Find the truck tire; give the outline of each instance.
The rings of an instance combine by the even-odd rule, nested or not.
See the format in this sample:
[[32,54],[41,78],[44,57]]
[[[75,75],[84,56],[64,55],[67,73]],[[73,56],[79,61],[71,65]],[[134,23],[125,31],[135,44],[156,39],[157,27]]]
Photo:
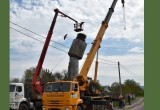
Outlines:
[[110,102],[107,106],[108,110],[113,110],[113,104]]
[[29,110],[27,105],[25,103],[21,103],[23,104],[20,104],[19,110]]

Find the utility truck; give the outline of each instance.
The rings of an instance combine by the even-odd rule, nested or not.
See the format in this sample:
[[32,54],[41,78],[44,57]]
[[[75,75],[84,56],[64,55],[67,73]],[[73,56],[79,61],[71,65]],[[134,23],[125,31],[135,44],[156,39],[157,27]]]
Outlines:
[[[74,27],[74,31],[78,32],[83,31],[82,26],[84,22],[78,23],[79,22],[69,16],[63,13],[57,9],[55,9],[55,15],[52,22],[47,36],[38,62],[35,72],[33,75],[32,82],[30,84],[16,83],[10,83],[10,109],[21,110],[27,110],[31,109],[38,110],[42,110],[42,95],[44,86],[41,81],[40,75],[40,71],[41,71],[44,59],[46,55],[47,50],[52,36],[53,30],[55,26],[56,20],[58,16],[59,12],[60,13],[62,17],[68,18],[73,21],[75,22]],[[37,80],[38,78],[40,79],[39,81]]]
[[22,84],[24,83],[10,83],[10,109],[19,110],[29,110],[29,108],[34,109],[34,105],[32,100],[31,102],[30,96],[31,98],[30,94],[31,96],[31,91],[29,91],[28,87],[26,87],[27,85]]
[[[120,99],[114,99],[108,96],[102,96],[96,93],[96,87],[94,81],[90,78],[87,75],[95,56],[95,55],[99,48],[103,37],[106,30],[108,26],[109,21],[111,17],[115,7],[118,0],[113,0],[113,2],[105,18],[102,22],[101,26],[97,35],[90,50],[79,74],[78,73],[78,60],[82,59],[86,47],[86,43],[85,41],[86,35],[81,33],[78,34],[76,39],[74,39],[70,49],[68,53],[70,57],[69,68],[68,72],[73,76],[73,80],[67,81],[49,82],[46,86],[43,93],[42,98],[43,110],[113,110],[112,103],[112,101],[118,100]],[[124,7],[124,0],[122,0],[122,3]]]

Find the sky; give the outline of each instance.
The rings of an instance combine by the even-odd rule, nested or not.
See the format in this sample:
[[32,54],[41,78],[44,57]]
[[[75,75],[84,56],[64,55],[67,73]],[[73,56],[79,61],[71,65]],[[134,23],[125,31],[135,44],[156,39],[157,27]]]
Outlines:
[[[83,57],[86,58],[87,54],[88,53],[97,34],[102,22],[104,19],[113,0],[10,0],[10,79],[17,78],[22,78],[25,70],[31,67],[36,67],[42,49],[44,44],[41,42],[45,42],[45,37],[46,37],[55,13],[54,9],[58,8],[62,12],[70,16],[80,22],[84,22],[84,29],[83,33],[87,35],[86,41],[87,45],[87,48]],[[99,50],[99,58],[98,79],[102,85],[111,85],[114,81],[119,82],[118,69],[118,60],[121,66],[120,67],[122,84],[126,79],[132,79],[139,83],[142,86],[144,86],[144,0],[139,0],[135,1],[131,0],[126,0],[125,6],[125,21],[123,16],[124,14],[124,10],[122,7],[121,0],[118,1],[113,14],[110,20],[109,24],[102,41],[101,46]],[[74,30],[74,22],[68,19],[63,17],[59,15],[57,18],[55,27],[53,31],[52,40],[49,47],[44,61],[43,68],[51,70],[53,73],[59,71],[67,70],[68,68],[69,57],[67,53],[71,45],[72,41],[76,38],[77,34]],[[88,74],[88,76],[93,78],[95,66],[95,62],[93,62]],[[85,58],[80,61],[79,71],[81,69],[85,60]],[[18,26],[21,26],[40,35],[37,35],[32,33]],[[68,34],[66,39],[62,38],[67,34]],[[126,30],[123,28],[126,24]],[[40,41],[34,40],[36,39]],[[18,30],[19,32],[15,31]]]

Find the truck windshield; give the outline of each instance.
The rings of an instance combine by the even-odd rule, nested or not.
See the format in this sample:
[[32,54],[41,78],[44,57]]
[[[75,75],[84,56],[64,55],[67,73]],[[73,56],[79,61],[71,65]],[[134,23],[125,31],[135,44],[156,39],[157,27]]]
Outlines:
[[52,83],[48,84],[45,88],[45,92],[69,92],[70,90],[70,83],[68,82],[58,82],[56,83]]
[[17,86],[14,85],[10,85],[10,92],[14,92],[15,91],[15,87]]

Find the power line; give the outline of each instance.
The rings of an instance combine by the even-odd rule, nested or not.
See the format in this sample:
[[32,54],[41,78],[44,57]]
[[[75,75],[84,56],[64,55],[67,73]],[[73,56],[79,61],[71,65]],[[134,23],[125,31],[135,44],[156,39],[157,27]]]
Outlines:
[[98,60],[98,63],[111,65],[115,65],[117,64],[113,64],[104,62],[99,62]]
[[137,76],[127,70],[123,67],[121,65],[122,69],[123,69],[128,73],[134,77],[140,79],[145,79],[139,76]]
[[[10,27],[12,29],[28,37],[32,38],[33,39],[42,43],[45,43],[43,41],[40,41],[40,40],[29,35],[24,33],[12,27]],[[107,62],[111,62],[111,63],[101,62],[99,61],[99,63],[102,63],[102,64],[108,64],[108,65],[117,65],[115,64],[116,62],[110,61],[110,60],[105,60],[105,59],[99,58],[100,60],[107,61]],[[51,45],[48,45],[56,49],[57,49],[66,53],[69,53],[63,50]],[[85,60],[86,58],[83,58]],[[111,63],[113,63],[111,64]],[[30,31],[30,30],[29,30]],[[114,64],[113,64],[114,63]]]
[[[101,58],[97,58],[104,61],[108,61],[106,62],[104,62],[98,61],[98,63],[106,64],[111,65],[118,65],[116,63],[118,62],[113,63],[113,61],[107,60]],[[85,59],[84,60],[88,57],[84,57],[81,59]],[[92,60],[95,62],[96,62],[96,60]],[[109,62],[111,63],[106,63]],[[87,54],[86,53],[86,55],[87,55]],[[94,57],[94,59],[95,59],[95,58]]]
[[121,66],[133,74],[138,77],[142,77],[141,78],[143,77],[139,76],[135,73],[130,70],[123,65],[121,63]]
[[[11,21],[9,22],[21,28],[30,32],[43,38],[45,39],[47,38],[39,34],[28,29],[17,24]],[[55,41],[51,40],[51,41],[64,47],[68,48],[70,48],[65,45]]]
[[[129,74],[133,77],[140,80],[144,80],[144,78],[137,77],[132,74],[128,72],[128,74]],[[126,70],[126,72],[127,72],[127,71]]]
[[[28,29],[15,23],[11,21],[9,22],[21,28],[30,32],[43,38],[45,39],[47,38],[39,34]],[[69,48],[69,47],[65,45],[55,41],[51,40],[53,42],[58,44],[67,48]],[[100,60],[109,61],[107,62],[118,63],[113,61],[102,59],[102,58],[99,58]]]
[[116,62],[112,61],[100,58],[97,59],[105,61],[112,63],[114,63],[114,64],[118,62]]
[[55,69],[61,62],[65,57],[64,55],[56,64],[51,71],[51,73],[54,69],[55,71]]
[[130,71],[129,71],[121,65],[122,69],[123,69],[132,76],[141,80],[143,80],[145,79],[139,76],[137,76]]
[[[41,41],[40,40],[33,37],[18,30],[12,27],[9,27],[12,29],[24,35],[33,39],[42,43],[43,43],[45,42]],[[60,51],[64,51],[62,52],[69,53],[65,51],[54,46],[50,45],[48,45]]]
[[[15,23],[11,21],[9,22],[21,28],[30,32],[43,38],[45,39],[47,38],[39,34],[28,29]],[[55,41],[51,40],[53,42],[58,44],[67,48],[70,48],[65,45]],[[102,60],[113,63],[118,63],[113,61],[103,59],[101,58],[98,59]],[[37,40],[38,39],[34,38],[35,39]],[[24,34],[24,33],[23,32],[23,34]],[[26,34],[25,33],[25,35],[26,35]],[[27,36],[28,36],[28,35],[27,34]]]

